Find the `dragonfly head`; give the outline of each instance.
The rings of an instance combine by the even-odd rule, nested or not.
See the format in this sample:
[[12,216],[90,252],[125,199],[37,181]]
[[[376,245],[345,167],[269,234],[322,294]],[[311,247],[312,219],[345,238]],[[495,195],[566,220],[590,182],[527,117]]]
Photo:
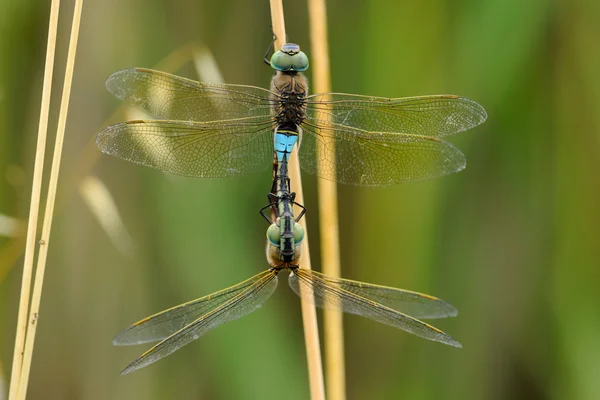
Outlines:
[[300,51],[300,47],[296,44],[292,43],[287,43],[282,45],[280,50],[274,53],[271,58],[270,63],[272,68],[278,71],[287,72],[291,71],[300,72],[307,70],[309,65],[308,58],[304,52]]

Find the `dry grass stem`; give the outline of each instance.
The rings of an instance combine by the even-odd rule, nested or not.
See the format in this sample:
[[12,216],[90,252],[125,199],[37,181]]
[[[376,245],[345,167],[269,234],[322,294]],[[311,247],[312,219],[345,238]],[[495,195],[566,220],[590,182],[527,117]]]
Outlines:
[[[333,277],[341,277],[340,256],[338,212],[337,205],[337,186],[335,180],[318,179],[319,228],[320,226],[322,272]],[[327,385],[327,398],[331,400],[342,400],[346,398],[344,347],[343,322],[343,316],[340,311],[330,310],[324,310],[324,335],[325,362]],[[313,78],[312,83],[313,91],[317,93],[327,93],[331,91],[331,85],[327,25],[326,5],[324,0],[308,0],[311,46],[311,54]],[[321,146],[333,146],[334,143],[323,142]]]
[[[301,304],[309,377],[310,394],[312,400],[325,400],[325,395],[318,328],[316,313],[313,303],[307,298],[310,294],[306,293],[305,288],[301,285]],[[281,0],[270,0],[271,10],[272,26],[277,39],[275,43],[275,48],[278,49],[285,41],[286,36],[283,12],[283,8]],[[296,192],[296,201],[303,204],[303,193],[301,181],[299,162],[296,147],[292,153],[289,163],[289,173],[292,190]],[[311,269],[308,233],[305,217],[300,222],[304,229],[305,233],[305,237],[303,241],[303,255],[299,265],[303,268]]]
[[27,329],[27,316],[29,305],[35,248],[42,181],[51,93],[52,80],[54,68],[55,52],[57,32],[60,0],[52,0],[50,13],[46,54],[38,131],[31,196],[24,262],[18,314],[16,329],[16,334],[9,392],[9,400],[15,399],[21,378],[25,337]]
[[53,157],[41,238],[36,269],[36,273],[29,316],[28,327],[23,356],[23,362],[16,399],[24,400],[26,396],[38,318],[48,249],[58,180],[64,139],[74,66],[83,0],[76,0],[74,10],[66,67],[64,83],[57,129],[56,139]]

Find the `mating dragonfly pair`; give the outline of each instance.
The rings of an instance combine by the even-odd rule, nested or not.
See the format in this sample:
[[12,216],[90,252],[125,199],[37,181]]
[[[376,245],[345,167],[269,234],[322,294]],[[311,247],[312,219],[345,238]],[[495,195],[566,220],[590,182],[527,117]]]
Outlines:
[[[97,144],[103,152],[137,163],[180,175],[195,177],[226,177],[255,172],[275,163],[273,188],[269,204],[260,212],[270,223],[267,233],[267,256],[269,269],[234,286],[148,317],[132,325],[113,339],[115,345],[129,345],[160,341],[121,372],[128,373],[150,364],[170,354],[214,328],[254,311],[271,296],[277,284],[277,274],[285,269],[290,269],[289,284],[295,293],[306,292],[316,305],[360,315],[404,330],[424,338],[461,348],[460,343],[440,330],[420,320],[455,316],[458,312],[453,306],[435,297],[410,291],[327,276],[298,266],[304,233],[298,222],[305,211],[294,217],[294,194],[290,192],[287,165],[292,149],[297,145],[302,169],[319,177],[360,186],[383,186],[405,181],[427,179],[459,171],[465,167],[465,158],[459,150],[440,138],[480,125],[487,117],[485,110],[478,104],[468,99],[451,95],[440,95],[393,99],[333,93],[308,95],[308,83],[302,72],[308,68],[308,58],[295,44],[287,43],[270,58],[270,65],[275,71],[269,90],[251,86],[203,83],[153,70],[138,68],[116,72],[108,78],[106,85],[111,93],[162,120],[136,120],[109,126],[98,135]],[[266,209],[273,209],[274,220],[265,213]]]

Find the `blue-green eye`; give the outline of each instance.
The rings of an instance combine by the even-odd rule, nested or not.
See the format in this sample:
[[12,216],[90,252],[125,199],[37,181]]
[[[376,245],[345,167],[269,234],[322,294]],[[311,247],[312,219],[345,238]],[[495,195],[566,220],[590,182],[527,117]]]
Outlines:
[[298,45],[291,43],[286,43],[281,48],[281,49],[273,54],[270,62],[273,69],[280,71],[297,71],[301,72],[306,70],[309,65],[308,58],[305,53],[303,53]]
[[294,237],[295,245],[297,245],[301,243],[304,238],[305,235],[303,227],[298,223],[296,221],[294,229]]
[[289,71],[292,69],[293,61],[293,56],[284,53],[279,50],[272,55],[271,60],[271,65],[273,69],[280,71]]
[[293,70],[301,72],[307,70],[309,65],[309,64],[308,58],[305,53],[300,51],[299,53],[294,56],[293,57],[293,64],[292,66]]
[[266,234],[267,238],[272,245],[276,246],[280,246],[280,227],[275,224],[271,224],[268,229]]

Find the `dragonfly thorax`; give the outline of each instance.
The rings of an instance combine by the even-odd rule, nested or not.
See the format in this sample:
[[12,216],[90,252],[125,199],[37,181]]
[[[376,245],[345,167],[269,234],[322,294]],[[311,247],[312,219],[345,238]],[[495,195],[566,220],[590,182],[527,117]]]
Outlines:
[[308,82],[306,78],[303,74],[299,73],[282,72],[278,71],[276,75],[273,76],[271,84],[271,92],[274,94],[272,98],[274,110],[273,111],[278,127],[284,129],[294,130],[305,120],[306,112],[306,100],[308,89]]

